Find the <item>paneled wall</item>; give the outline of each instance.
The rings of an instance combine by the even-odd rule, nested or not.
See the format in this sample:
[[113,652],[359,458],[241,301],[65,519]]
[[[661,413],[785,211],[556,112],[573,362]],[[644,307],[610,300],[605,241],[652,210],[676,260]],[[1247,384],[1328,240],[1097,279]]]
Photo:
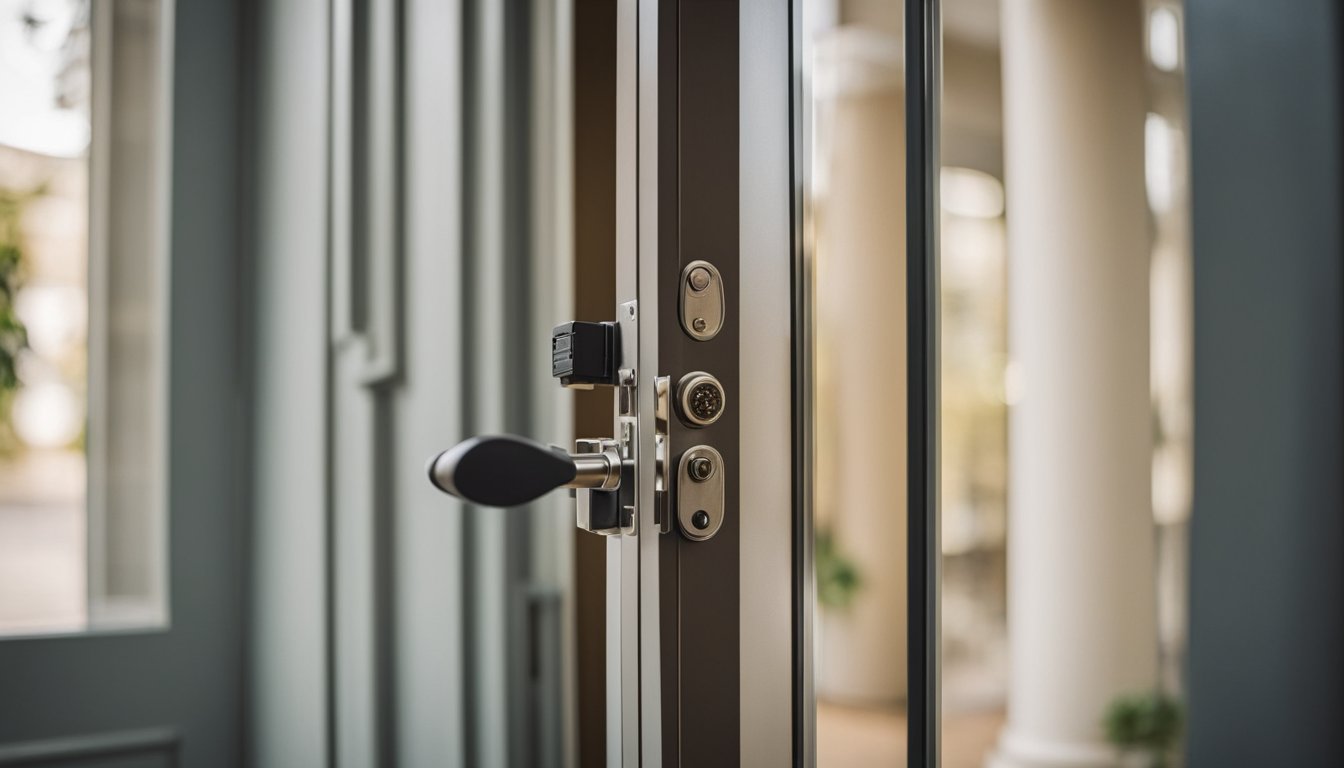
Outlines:
[[567,3],[471,0],[273,0],[259,4],[255,20],[256,180],[254,306],[253,545],[249,744],[256,765],[435,766],[563,765],[573,748],[565,698],[571,654],[572,511],[564,495],[517,510],[471,509],[433,490],[423,474],[426,458],[468,435],[508,431],[563,445],[570,440],[565,393],[549,380],[549,329],[569,312],[568,162],[567,105]]

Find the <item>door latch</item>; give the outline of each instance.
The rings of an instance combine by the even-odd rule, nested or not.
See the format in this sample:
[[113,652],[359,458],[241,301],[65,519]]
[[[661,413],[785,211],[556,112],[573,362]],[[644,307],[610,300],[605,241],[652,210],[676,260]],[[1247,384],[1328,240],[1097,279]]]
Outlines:
[[[626,302],[614,322],[567,322],[553,328],[551,351],[552,373],[564,387],[580,389],[608,386],[616,388],[613,438],[578,438],[573,452],[513,435],[475,436],[433,457],[428,465],[429,480],[441,491],[483,506],[509,507],[528,503],[557,488],[573,488],[576,501],[576,522],[579,528],[606,536],[636,533],[635,471],[638,458],[637,373],[634,367],[637,311],[636,302]],[[674,519],[691,541],[713,537],[723,520],[724,469],[722,456],[714,448],[702,444],[685,452],[674,469],[669,424],[675,398],[677,412],[688,426],[703,427],[715,423],[725,408],[725,389],[713,375],[694,371],[681,378],[674,394],[669,376],[654,377],[653,462],[654,523],[660,533],[671,532]],[[671,510],[674,495],[677,509]]]
[[[520,437],[505,435],[473,437],[431,458],[427,474],[434,486],[448,494],[485,506],[509,507],[524,504],[560,487],[575,490],[577,526],[603,536],[636,532],[634,485],[638,423],[635,408],[638,379],[633,364],[637,314],[635,302],[626,302],[616,322],[567,322],[553,328],[551,351],[552,374],[564,387],[579,389],[610,386],[617,389],[614,437],[578,439],[573,452]],[[663,410],[655,429],[655,464],[666,455],[666,379],[655,387],[663,396]],[[663,514],[657,515],[661,528],[666,529],[670,516],[666,511],[665,471],[660,465],[655,472],[655,492]]]

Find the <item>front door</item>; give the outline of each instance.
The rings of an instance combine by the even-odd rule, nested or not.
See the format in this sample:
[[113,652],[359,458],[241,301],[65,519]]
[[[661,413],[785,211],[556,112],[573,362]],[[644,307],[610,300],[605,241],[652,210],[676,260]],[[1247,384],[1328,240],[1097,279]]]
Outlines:
[[[814,765],[811,470],[812,441],[812,268],[805,197],[810,121],[806,24],[816,8],[798,0],[621,0],[616,6],[615,156],[615,303],[606,322],[557,322],[552,337],[552,373],[564,387],[613,389],[611,429],[560,449],[509,435],[472,438],[430,460],[430,480],[442,490],[481,504],[510,507],[562,486],[575,489],[577,525],[606,540],[606,754],[608,766]],[[893,246],[890,261],[909,248],[909,275],[883,288],[908,314],[887,335],[856,329],[905,349],[908,381],[889,382],[908,429],[885,439],[907,446],[909,467],[892,467],[891,504],[909,494],[909,643],[892,645],[892,662],[908,670],[909,764],[936,765],[936,736],[931,677],[934,537],[933,386],[932,216],[937,42],[936,3],[916,3],[905,23],[922,32],[906,45],[908,136],[889,136],[909,170],[892,216],[909,239]]]

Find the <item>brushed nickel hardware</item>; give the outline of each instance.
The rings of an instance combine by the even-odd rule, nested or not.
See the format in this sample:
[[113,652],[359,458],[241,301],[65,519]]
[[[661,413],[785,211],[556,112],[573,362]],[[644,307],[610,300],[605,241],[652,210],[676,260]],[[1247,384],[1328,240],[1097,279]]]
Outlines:
[[717,268],[707,261],[697,260],[687,264],[682,273],[679,310],[682,327],[689,336],[698,341],[707,341],[714,338],[722,329],[726,313],[725,294],[721,276]]
[[724,518],[724,480],[725,472],[722,455],[712,447],[705,445],[697,445],[687,450],[679,461],[677,491],[677,517],[683,535],[694,541],[703,541],[715,535],[721,526]]
[[696,371],[687,374],[679,381],[677,389],[678,403],[680,416],[688,426],[701,427],[712,425],[721,417],[726,405],[726,394],[720,382],[713,375],[700,371]]

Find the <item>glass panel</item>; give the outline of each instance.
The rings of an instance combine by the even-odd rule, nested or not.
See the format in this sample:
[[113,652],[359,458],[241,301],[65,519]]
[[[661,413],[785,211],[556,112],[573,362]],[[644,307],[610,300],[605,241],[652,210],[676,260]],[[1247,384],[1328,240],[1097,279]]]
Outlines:
[[1051,764],[1113,764],[1121,752],[1147,766],[1172,755],[1180,718],[1180,671],[1185,629],[1185,542],[1191,483],[1190,293],[1181,7],[1171,0],[1142,3],[1042,3],[945,0],[942,148],[942,622],[943,764],[949,768]]
[[804,58],[809,100],[810,157],[806,187],[808,247],[813,269],[815,470],[814,501],[816,588],[814,639],[818,763],[822,768],[904,764],[906,732],[906,538],[905,149],[901,3],[805,2]]
[[71,631],[94,627],[141,625],[163,621],[163,430],[164,249],[161,18],[158,0],[120,0],[91,4],[86,0],[0,0],[0,309],[0,634]]

